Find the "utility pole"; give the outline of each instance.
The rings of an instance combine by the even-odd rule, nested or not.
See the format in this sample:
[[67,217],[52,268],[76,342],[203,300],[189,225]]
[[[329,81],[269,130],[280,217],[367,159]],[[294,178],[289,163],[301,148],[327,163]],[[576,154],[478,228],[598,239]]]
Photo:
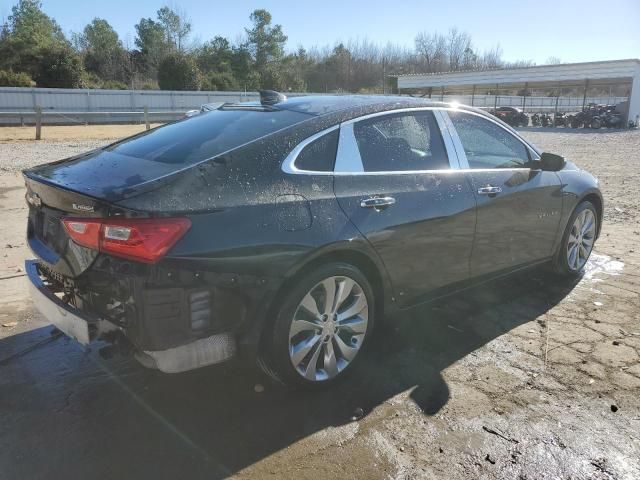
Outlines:
[[382,91],[383,95],[386,94],[386,85],[385,81],[386,77],[386,59],[383,55],[382,62]]
[[587,92],[589,84],[589,80],[587,79],[585,80],[584,89],[582,107],[583,112],[586,106]]
[[37,140],[41,140],[41,136],[42,116],[42,109],[40,106],[36,106],[36,134],[35,139]]

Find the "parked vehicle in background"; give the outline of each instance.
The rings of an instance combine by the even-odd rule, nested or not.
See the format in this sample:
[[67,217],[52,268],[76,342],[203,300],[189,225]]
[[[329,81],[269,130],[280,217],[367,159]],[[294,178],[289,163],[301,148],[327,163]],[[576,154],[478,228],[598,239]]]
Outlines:
[[552,125],[552,119],[551,115],[544,113],[540,116],[540,122],[542,127],[548,127],[548,126]]
[[612,105],[602,105],[590,104],[581,111],[571,116],[570,123],[572,128],[578,128],[582,127],[587,128],[598,129],[603,127],[612,128],[621,128],[623,125],[622,115],[616,111],[616,107]]
[[602,118],[605,127],[610,128],[623,128],[623,118],[622,114],[616,111],[616,107],[611,105],[606,105],[601,109],[600,118]]
[[559,156],[541,152],[502,121],[478,109],[407,97],[363,96],[313,96],[292,98],[263,94],[261,102],[229,104],[135,136],[91,152],[24,171],[29,209],[27,240],[37,259],[25,262],[34,304],[58,328],[84,345],[98,338],[133,351],[141,364],[170,374],[218,363],[240,354],[259,363],[266,373],[285,384],[306,387],[329,385],[353,368],[377,324],[403,310],[525,268],[550,263],[559,275],[580,275],[601,229],[603,202],[596,178]]
[[527,126],[529,123],[529,117],[519,108],[507,106],[502,106],[495,109],[490,110],[489,112],[501,120],[510,125],[514,127],[523,126]]
[[567,122],[567,118],[568,118],[567,114],[566,114],[562,112],[559,112],[554,115],[554,124],[556,127],[561,126],[568,127],[569,125]]
[[214,110],[220,107],[223,103],[219,102],[214,103],[210,103],[201,105],[200,109],[189,110],[184,114],[183,118],[187,118]]
[[531,122],[532,126],[540,126],[541,124],[541,119],[540,114],[536,113],[534,113],[531,117]]

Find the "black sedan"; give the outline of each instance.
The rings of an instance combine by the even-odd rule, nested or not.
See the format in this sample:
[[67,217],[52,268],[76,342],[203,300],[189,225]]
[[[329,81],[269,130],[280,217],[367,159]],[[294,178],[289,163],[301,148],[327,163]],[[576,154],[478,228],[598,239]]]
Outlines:
[[62,331],[85,345],[98,338],[133,352],[142,364],[171,374],[217,363],[238,355],[254,360],[275,379],[294,386],[328,385],[350,370],[377,324],[405,309],[459,291],[485,280],[549,262],[558,274],[578,275],[585,265],[601,229],[603,202],[596,178],[559,156],[540,152],[506,124],[477,109],[406,97],[364,96],[314,96],[291,98],[264,91],[260,102],[228,104],[72,158],[24,171],[29,207],[28,242],[37,259],[26,262],[35,306]]

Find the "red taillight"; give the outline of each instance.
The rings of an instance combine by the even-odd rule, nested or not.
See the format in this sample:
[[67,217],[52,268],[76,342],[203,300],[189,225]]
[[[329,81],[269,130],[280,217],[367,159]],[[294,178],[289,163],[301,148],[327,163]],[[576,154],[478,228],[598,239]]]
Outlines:
[[87,219],[74,219],[71,218],[62,220],[70,237],[77,243],[88,248],[98,250],[99,248],[100,222]]
[[118,219],[92,219],[64,218],[63,223],[70,237],[80,245],[131,260],[149,263],[155,263],[184,235],[191,225],[190,220],[185,218]]

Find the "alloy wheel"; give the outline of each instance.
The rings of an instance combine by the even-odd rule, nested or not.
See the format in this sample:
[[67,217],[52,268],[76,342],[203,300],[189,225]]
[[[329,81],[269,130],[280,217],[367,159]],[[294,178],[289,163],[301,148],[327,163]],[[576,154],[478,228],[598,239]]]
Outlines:
[[585,209],[578,214],[572,226],[567,242],[567,259],[569,268],[573,271],[578,271],[583,268],[587,261],[594,245],[596,229],[596,219],[594,214],[590,209]]
[[354,280],[345,276],[332,276],[316,284],[303,298],[296,309],[291,324],[289,334],[289,355],[295,369],[304,378],[311,381],[322,381],[334,378],[352,362],[361,348],[367,331],[368,321],[368,302],[362,287]]

